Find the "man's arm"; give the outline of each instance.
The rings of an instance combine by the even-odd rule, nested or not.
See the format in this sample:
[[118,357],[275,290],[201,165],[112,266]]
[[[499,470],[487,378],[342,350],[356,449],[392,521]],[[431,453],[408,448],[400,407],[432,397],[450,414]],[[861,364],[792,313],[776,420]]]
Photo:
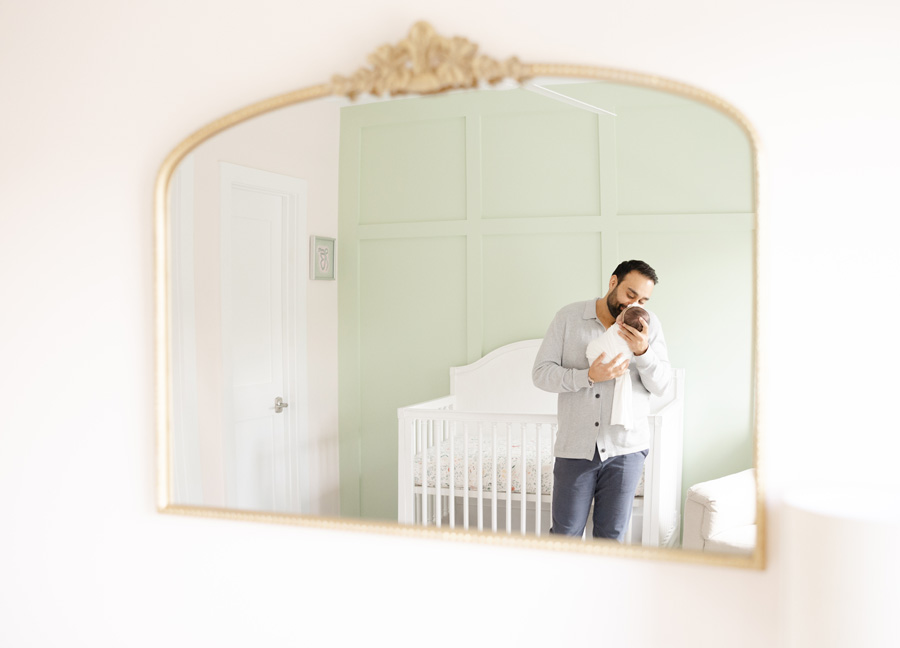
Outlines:
[[532,373],[533,382],[536,387],[545,391],[557,393],[578,391],[590,386],[588,378],[589,369],[564,368],[562,363],[566,324],[564,315],[561,311],[554,318],[537,353]]
[[654,316],[655,321],[652,327],[648,326],[649,332],[647,339],[648,346],[645,352],[640,355],[635,355],[632,362],[637,369],[642,383],[646,389],[655,395],[662,396],[670,382],[672,373],[668,357],[667,347],[659,320]]
[[627,371],[628,362],[617,364],[621,359],[621,354],[605,363],[606,354],[602,353],[588,369],[567,368],[563,366],[563,356],[566,328],[566,318],[562,312],[557,314],[550,326],[535,359],[532,375],[534,385],[542,390],[556,393],[577,391],[590,387],[592,382],[600,382],[616,378]]

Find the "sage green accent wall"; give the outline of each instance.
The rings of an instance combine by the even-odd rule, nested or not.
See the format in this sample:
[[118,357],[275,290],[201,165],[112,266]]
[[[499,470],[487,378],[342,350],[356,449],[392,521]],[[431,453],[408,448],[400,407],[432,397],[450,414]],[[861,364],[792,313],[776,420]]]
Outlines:
[[574,98],[615,112],[616,160],[618,214],[704,214],[745,213],[753,211],[752,182],[752,160],[750,143],[743,131],[725,115],[711,108],[684,98],[647,89],[610,84],[565,84],[557,89]]
[[[385,492],[397,493],[397,407],[426,400],[436,393],[449,393],[449,367],[466,363],[465,337],[458,335],[466,326],[466,242],[464,237],[447,237],[362,240],[359,246],[360,289],[359,293],[360,351],[359,375],[363,383],[360,406],[362,424],[359,429],[360,451],[365,460],[359,483],[361,511],[382,511]],[[421,271],[432,266],[443,268],[443,272]],[[394,434],[384,434],[384,430],[393,430]]]
[[376,125],[363,128],[360,134],[360,181],[359,223],[399,223],[429,221],[457,220],[466,218],[465,133],[465,118],[457,118],[409,123]]
[[[619,173],[618,198],[620,214],[674,213],[678,214],[747,212],[752,210],[751,163],[749,144],[744,134],[725,116],[709,108],[688,104],[675,106],[643,107],[624,112],[617,122],[617,165]],[[731,160],[730,168],[720,169],[723,150],[740,153]]]
[[397,493],[397,408],[449,394],[449,367],[469,363],[505,343],[542,337],[555,312],[568,303],[605,295],[611,272],[621,259],[642,257],[657,269],[661,280],[649,305],[662,321],[674,365],[687,368],[684,484],[690,484],[748,467],[751,463],[752,403],[751,384],[754,217],[749,143],[740,128],[709,108],[654,91],[602,83],[554,85],[555,90],[617,114],[595,114],[522,90],[473,92],[360,105],[342,110],[338,257],[341,484],[341,514],[395,521]]
[[597,233],[554,233],[550,234],[516,234],[483,236],[483,346],[486,353],[510,342],[543,337],[550,322],[561,305],[595,296],[600,288],[601,235]]
[[575,109],[562,111],[555,108],[554,112],[488,114],[481,121],[482,138],[483,218],[573,215],[599,215],[599,174],[598,127],[596,115]]

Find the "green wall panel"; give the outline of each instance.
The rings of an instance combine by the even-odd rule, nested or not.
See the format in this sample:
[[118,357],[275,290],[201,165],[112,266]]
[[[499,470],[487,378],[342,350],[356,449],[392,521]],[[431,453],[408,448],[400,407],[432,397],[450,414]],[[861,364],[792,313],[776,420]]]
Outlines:
[[482,215],[487,218],[512,217],[599,215],[600,206],[598,127],[596,114],[557,104],[553,112],[485,115],[482,119]]
[[749,141],[737,124],[710,108],[694,103],[679,106],[620,108],[616,126],[617,141],[618,210],[620,214],[744,213],[753,211],[753,200],[750,181],[752,163]]
[[361,508],[366,518],[396,520],[397,511],[397,408],[449,394],[449,367],[466,364],[466,243],[463,237],[361,241],[360,247],[360,298],[359,302],[360,344],[360,451],[363,458],[359,484]]
[[466,218],[466,129],[464,117],[373,125],[362,128],[359,135],[360,145],[359,220],[361,224],[457,220]]
[[485,236],[483,243],[483,337],[484,354],[513,341],[543,337],[555,313],[567,303],[598,297],[606,282],[601,275],[601,234],[520,234]]

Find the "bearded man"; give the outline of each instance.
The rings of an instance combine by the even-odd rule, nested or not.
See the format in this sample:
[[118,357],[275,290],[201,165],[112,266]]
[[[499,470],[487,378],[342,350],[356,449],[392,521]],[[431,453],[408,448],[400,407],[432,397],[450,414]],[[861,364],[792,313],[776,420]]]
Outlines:
[[[621,321],[618,332],[634,355],[632,359],[622,361],[622,353],[611,359],[602,354],[589,366],[585,352],[588,344],[611,327],[626,308],[633,305],[645,306],[659,278],[653,268],[643,261],[631,260],[619,264],[610,278],[606,297],[567,305],[556,314],[537,354],[532,375],[535,387],[558,394],[558,431],[554,451],[555,458],[551,534],[582,536],[592,502],[593,506],[593,537],[623,541],[630,521],[634,496],[649,449],[650,434],[648,420],[650,394],[663,395],[672,375],[662,328],[657,317],[650,311],[641,331]],[[627,371],[631,372],[633,423],[631,429],[610,422],[616,379]]]

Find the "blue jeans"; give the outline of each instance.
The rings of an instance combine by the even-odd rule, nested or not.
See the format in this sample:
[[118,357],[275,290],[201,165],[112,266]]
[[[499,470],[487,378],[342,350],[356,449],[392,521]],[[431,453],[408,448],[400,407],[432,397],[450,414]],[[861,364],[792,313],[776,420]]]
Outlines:
[[584,531],[592,501],[594,505],[593,520],[593,537],[615,539],[622,543],[630,521],[635,491],[642,474],[642,469],[648,450],[611,457],[602,463],[596,448],[593,460],[556,458],[553,474],[554,478],[552,501],[552,526],[549,533],[570,536],[581,536]]

